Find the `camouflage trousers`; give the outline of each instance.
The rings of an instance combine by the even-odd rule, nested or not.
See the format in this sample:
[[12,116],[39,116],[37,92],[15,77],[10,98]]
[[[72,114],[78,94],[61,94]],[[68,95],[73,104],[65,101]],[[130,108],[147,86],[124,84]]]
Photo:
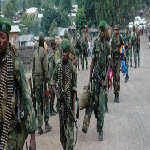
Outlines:
[[54,104],[55,94],[52,88],[51,87],[50,100],[50,107],[54,107]]
[[130,48],[126,53],[126,62],[125,62],[128,69],[129,65],[129,60],[130,52]]
[[114,93],[118,93],[120,90],[120,57],[114,57],[113,60],[113,83]]
[[140,45],[136,46],[134,46],[134,61],[136,67],[137,65],[137,58],[138,60],[138,66],[140,66]]
[[90,119],[93,111],[94,110],[95,117],[97,118],[97,132],[99,132],[101,128],[102,130],[104,123],[105,104],[106,100],[105,98],[106,94],[106,90],[101,87],[100,87],[99,91],[100,89],[99,93],[97,88],[96,90],[96,82],[94,85],[94,89],[92,93],[93,96],[92,97],[85,111],[85,114],[83,124],[82,130],[85,134],[87,131],[90,123]]
[[49,121],[50,106],[50,100],[49,99],[45,99],[45,105],[46,109],[44,112],[43,105],[43,99],[42,95],[43,91],[43,87],[42,86],[38,86],[37,88],[36,86],[36,93],[37,107],[37,114],[38,124],[38,128],[41,127],[42,127],[43,123],[43,112],[44,114],[44,121]]
[[132,66],[132,46],[130,50],[129,48],[129,52],[130,62],[130,66]]
[[64,116],[60,112],[59,110],[59,114],[60,130],[60,140],[64,150],[73,150],[74,144],[74,122],[68,117],[64,119]]
[[79,63],[80,59],[80,57],[81,56],[77,55],[78,67],[78,71],[80,67],[80,63],[79,65],[80,61]]
[[84,70],[84,59],[86,62],[86,69],[88,69],[88,65],[87,56],[86,55],[82,55],[82,70]]
[[[4,150],[22,150],[26,139],[27,139],[28,133],[26,129],[25,122],[22,122],[20,126],[16,126],[14,130],[9,134],[8,135],[8,142],[6,146],[6,149]],[[2,129],[0,126],[0,140],[1,138]]]

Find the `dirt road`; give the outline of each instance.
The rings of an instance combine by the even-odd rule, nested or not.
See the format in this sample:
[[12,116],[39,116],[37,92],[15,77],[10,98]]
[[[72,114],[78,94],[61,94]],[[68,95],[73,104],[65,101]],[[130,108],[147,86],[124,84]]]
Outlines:
[[[126,82],[125,84],[123,76],[121,72],[121,83],[120,100],[119,104],[113,102],[114,95],[111,91],[109,94],[109,102],[108,104],[109,108],[109,112],[105,114],[104,131],[104,142],[99,142],[97,138],[98,138],[98,134],[96,131],[96,120],[93,114],[89,129],[87,134],[82,133],[82,125],[84,114],[84,110],[80,112],[80,118],[78,121],[79,130],[78,137],[78,141],[75,147],[75,150],[149,150],[150,144],[150,78],[150,49],[148,49],[148,41],[146,37],[142,35],[141,40],[141,63],[140,68],[134,69],[133,67],[129,69],[129,76],[130,78],[127,84]],[[46,133],[40,136],[38,136],[36,131],[37,150],[63,150],[59,140],[59,124],[58,115],[54,117],[51,117],[49,121],[53,128],[51,132]],[[80,97],[82,93],[83,86],[88,84],[89,77],[89,70],[85,71],[78,71],[78,96]],[[28,139],[28,145],[29,143],[29,137]],[[88,62],[90,63],[90,58]]]

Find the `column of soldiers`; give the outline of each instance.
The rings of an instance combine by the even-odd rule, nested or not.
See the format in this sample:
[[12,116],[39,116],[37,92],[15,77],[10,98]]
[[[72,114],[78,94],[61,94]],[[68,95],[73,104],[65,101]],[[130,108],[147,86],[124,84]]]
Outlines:
[[[35,88],[37,108],[37,126],[32,101],[29,94],[28,85],[26,80],[22,62],[19,58],[14,47],[9,42],[9,34],[11,29],[11,25],[7,19],[3,17],[4,18],[0,18],[0,149],[14,150],[13,149],[19,150],[23,149],[24,144],[28,134],[31,134],[30,147],[31,150],[36,150],[35,135],[36,128],[39,135],[43,134],[43,121],[44,119],[46,132],[51,130],[52,128],[49,123],[49,119],[50,115],[56,115],[58,110],[59,115],[60,129],[60,140],[64,150],[73,150],[75,141],[74,140],[74,126],[76,125],[75,112],[75,102],[77,98],[77,66],[79,70],[79,57],[82,56],[82,69],[84,69],[84,58],[86,61],[86,69],[88,69],[87,56],[88,47],[87,38],[81,42],[79,34],[74,48],[74,47],[69,40],[68,36],[66,35],[61,44],[61,50],[62,56],[56,63],[55,56],[56,44],[54,39],[51,40],[51,49],[49,55],[44,48],[44,35],[41,31],[39,35],[39,46],[35,51],[33,57],[32,77],[35,83]],[[91,94],[92,100],[86,109],[82,130],[85,134],[89,125],[92,112],[94,112],[97,122],[98,141],[103,141],[104,112],[108,111],[107,102],[108,97],[107,95],[108,75],[110,68],[110,61],[112,58],[113,66],[113,84],[115,97],[114,101],[119,103],[120,81],[120,49],[121,45],[125,45],[126,55],[126,64],[129,68],[129,57],[131,57],[132,47],[133,45],[135,69],[137,66],[137,55],[138,57],[138,66],[140,66],[140,37],[138,29],[133,28],[133,34],[132,38],[127,25],[124,39],[119,32],[120,28],[117,24],[114,29],[115,31],[112,37],[111,46],[111,50],[106,37],[106,22],[102,20],[99,24],[99,37],[94,42],[94,46],[92,54],[92,59],[90,67],[90,78],[88,84],[88,88],[92,90]],[[55,94],[57,98],[57,112],[54,108],[54,104]],[[127,82],[129,78],[129,74],[126,74],[125,81]],[[132,67],[132,61],[130,61],[131,65]],[[75,54],[77,58],[76,60]]]

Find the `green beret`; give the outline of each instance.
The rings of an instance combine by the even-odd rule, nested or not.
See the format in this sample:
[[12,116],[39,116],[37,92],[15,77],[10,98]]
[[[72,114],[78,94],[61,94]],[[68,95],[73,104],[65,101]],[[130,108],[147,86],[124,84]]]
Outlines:
[[68,52],[71,48],[71,44],[69,40],[65,38],[62,42],[61,44],[61,48],[64,50],[68,50]]
[[39,41],[40,41],[44,40],[45,36],[44,38],[44,34],[45,33],[41,32],[39,34]]
[[126,25],[126,29],[129,29],[129,25]]
[[105,21],[101,21],[99,24],[99,29],[105,30],[106,28],[106,22]]
[[5,33],[9,34],[11,29],[11,25],[9,21],[8,22],[7,18],[3,17],[0,17],[0,31],[4,32]]
[[51,41],[51,45],[55,45],[54,44],[56,45],[55,39],[51,39],[50,43]]

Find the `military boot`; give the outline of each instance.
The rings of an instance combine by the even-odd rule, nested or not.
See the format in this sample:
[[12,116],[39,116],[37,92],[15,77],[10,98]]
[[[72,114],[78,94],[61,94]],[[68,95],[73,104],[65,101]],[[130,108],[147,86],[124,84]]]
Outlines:
[[134,69],[136,69],[137,68],[137,64],[136,63]]
[[127,75],[126,73],[125,79],[125,83],[127,83],[128,79],[127,80]]
[[39,135],[43,134],[43,131],[41,127],[38,128],[38,133]]
[[103,141],[103,133],[102,126],[99,132],[98,140],[101,141]]
[[46,132],[49,131],[53,130],[51,129],[53,128],[49,125],[48,121],[45,121],[45,128]]
[[116,102],[119,103],[119,93],[117,93],[117,95]]
[[114,103],[115,102],[117,102],[117,93],[115,93]]
[[108,113],[108,106],[106,101],[105,106],[105,112]]

